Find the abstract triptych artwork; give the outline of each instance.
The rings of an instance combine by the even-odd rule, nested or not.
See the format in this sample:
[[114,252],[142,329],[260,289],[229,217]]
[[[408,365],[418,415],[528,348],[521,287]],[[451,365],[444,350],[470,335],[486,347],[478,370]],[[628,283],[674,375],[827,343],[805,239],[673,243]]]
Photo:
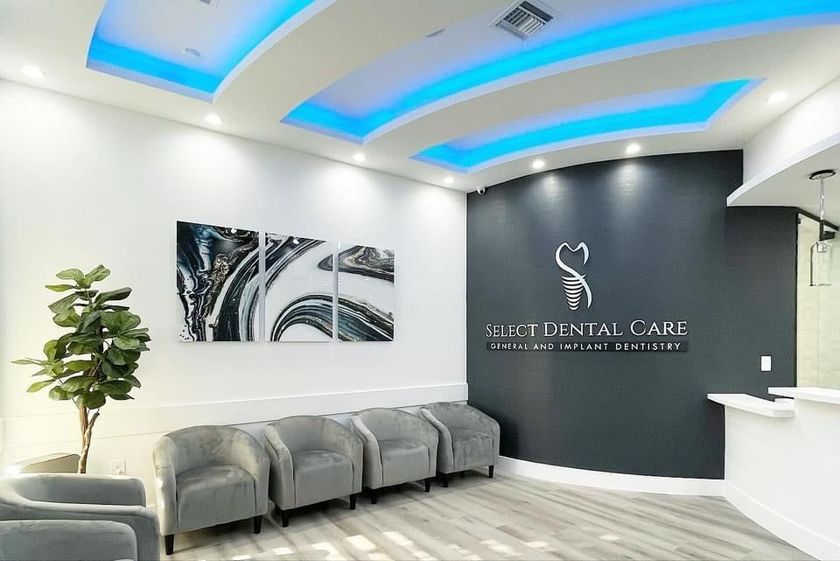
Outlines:
[[338,320],[338,338],[343,341],[393,341],[394,334],[394,251],[366,246],[353,246],[338,253],[338,281],[339,285]]
[[333,339],[333,306],[335,282],[332,263],[334,246],[322,240],[273,234],[266,234],[265,253],[266,290],[265,294],[266,338],[271,341],[327,341]]
[[[256,231],[179,221],[177,225],[177,289],[183,319],[180,336],[181,341],[255,341],[259,339],[261,316],[265,323],[265,340],[278,342],[361,341],[390,341],[394,340],[395,254],[393,250],[357,245],[339,249],[337,244],[314,238],[268,233],[264,235],[264,275],[260,275],[260,234]],[[260,313],[260,301],[264,303],[264,314]]]
[[182,304],[183,320],[180,337],[184,341],[256,341],[256,333],[253,328],[256,322],[260,284],[259,269],[259,241],[258,232],[254,231],[185,222],[177,222],[177,282],[178,294]]

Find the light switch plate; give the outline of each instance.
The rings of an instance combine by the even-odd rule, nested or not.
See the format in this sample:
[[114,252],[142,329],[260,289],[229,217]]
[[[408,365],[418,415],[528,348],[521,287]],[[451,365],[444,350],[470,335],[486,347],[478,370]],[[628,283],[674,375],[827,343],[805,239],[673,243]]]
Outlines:
[[762,372],[772,372],[772,356],[768,355],[762,355],[760,363]]

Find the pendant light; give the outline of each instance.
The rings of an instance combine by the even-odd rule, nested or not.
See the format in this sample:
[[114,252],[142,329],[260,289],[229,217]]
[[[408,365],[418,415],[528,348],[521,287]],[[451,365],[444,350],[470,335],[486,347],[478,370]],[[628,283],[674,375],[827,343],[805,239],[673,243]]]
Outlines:
[[811,174],[809,178],[814,181],[820,181],[819,239],[811,248],[811,286],[831,286],[832,250],[832,241],[833,235],[826,234],[825,229],[825,180],[836,175],[836,170],[821,170]]

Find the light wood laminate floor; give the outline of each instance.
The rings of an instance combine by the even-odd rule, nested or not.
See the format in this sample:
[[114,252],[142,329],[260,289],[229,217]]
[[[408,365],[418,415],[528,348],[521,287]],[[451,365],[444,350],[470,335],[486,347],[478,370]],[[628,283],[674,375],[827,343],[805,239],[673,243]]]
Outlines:
[[250,520],[176,536],[175,553],[169,559],[197,559],[254,560],[275,559],[339,560],[343,559],[398,560],[512,559],[517,560],[568,559],[705,559],[786,560],[811,558],[748,520],[723,499],[617,492],[548,483],[498,473],[494,480],[475,472],[462,479],[453,478],[448,489],[436,482],[428,495],[417,485],[405,485],[381,496],[377,505],[371,505],[367,496],[360,497],[357,510],[350,512],[346,502],[332,501],[327,508],[316,507],[293,513],[289,528],[280,528],[279,515],[266,516],[261,535],[253,535]]

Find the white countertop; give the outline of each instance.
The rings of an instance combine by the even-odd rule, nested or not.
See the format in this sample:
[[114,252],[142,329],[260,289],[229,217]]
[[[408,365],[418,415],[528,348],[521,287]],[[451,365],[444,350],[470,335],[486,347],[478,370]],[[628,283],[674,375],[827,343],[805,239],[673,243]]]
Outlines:
[[815,387],[772,387],[768,389],[768,393],[789,398],[825,403],[830,404],[840,405],[840,390]]
[[792,401],[786,399],[784,400],[771,401],[759,398],[746,394],[708,394],[707,398],[712,401],[728,407],[768,417],[779,418],[791,418],[795,415]]

